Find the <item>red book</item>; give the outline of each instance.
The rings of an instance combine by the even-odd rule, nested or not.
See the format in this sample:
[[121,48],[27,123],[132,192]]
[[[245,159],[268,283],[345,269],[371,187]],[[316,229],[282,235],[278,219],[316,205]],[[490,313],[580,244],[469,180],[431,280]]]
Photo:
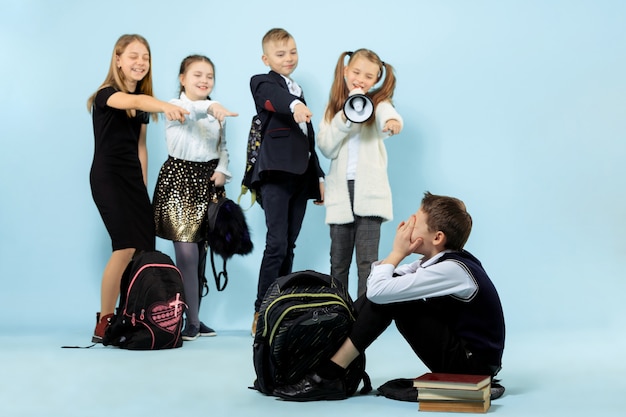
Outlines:
[[491,382],[491,376],[481,375],[458,374],[442,373],[426,373],[414,379],[413,386],[416,388],[440,388],[466,390],[479,390]]

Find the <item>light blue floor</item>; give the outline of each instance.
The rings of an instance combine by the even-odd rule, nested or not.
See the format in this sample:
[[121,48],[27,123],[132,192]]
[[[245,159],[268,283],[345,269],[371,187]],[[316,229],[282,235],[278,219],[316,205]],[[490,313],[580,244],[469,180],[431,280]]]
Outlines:
[[[377,416],[413,416],[418,412],[416,403],[404,403],[373,395],[353,397],[344,401],[304,403],[291,403],[264,396],[248,388],[254,379],[251,355],[252,338],[245,332],[222,332],[216,337],[187,342],[181,349],[151,352],[134,352],[99,346],[89,349],[61,349],[62,345],[84,345],[86,338],[82,329],[50,334],[28,335],[2,328],[0,339],[1,376],[0,389],[0,417],[17,417],[182,416],[187,415],[224,416]],[[609,337],[611,332],[581,332],[509,334],[503,370],[500,375],[507,390],[504,397],[493,402],[490,412],[502,416],[623,416],[626,411],[626,366],[622,359],[626,344],[623,336]],[[392,378],[416,376],[426,371],[393,327],[368,350],[367,366],[374,388]]]

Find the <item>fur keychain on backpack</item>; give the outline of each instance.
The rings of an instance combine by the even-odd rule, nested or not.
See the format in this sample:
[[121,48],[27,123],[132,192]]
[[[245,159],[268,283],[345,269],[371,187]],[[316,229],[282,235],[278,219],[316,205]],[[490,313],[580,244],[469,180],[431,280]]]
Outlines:
[[[226,263],[228,259],[235,255],[246,255],[253,251],[253,246],[245,216],[241,208],[238,204],[224,196],[223,193],[218,193],[214,187],[211,193],[211,198],[208,209],[208,234],[207,239],[210,250],[212,268],[218,291],[224,290],[228,282],[228,276],[226,268]],[[223,258],[223,272],[217,273],[214,260],[214,252]],[[225,278],[223,284],[221,284],[221,278]]]

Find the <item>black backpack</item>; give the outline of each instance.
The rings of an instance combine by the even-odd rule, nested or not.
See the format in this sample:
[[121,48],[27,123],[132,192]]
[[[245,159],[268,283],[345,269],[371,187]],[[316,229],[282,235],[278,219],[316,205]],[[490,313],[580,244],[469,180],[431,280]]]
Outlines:
[[[277,279],[268,289],[260,308],[253,348],[253,361],[257,378],[254,383],[254,388],[267,395],[272,395],[276,387],[295,383],[299,381],[321,361],[328,359],[334,354],[348,336],[355,319],[355,312],[353,302],[344,286],[331,276],[313,271],[300,271]],[[361,381],[365,382],[361,394],[371,390],[371,384],[365,370],[365,355],[359,355],[347,369],[346,378],[347,395],[352,395],[356,392]]]
[[143,251],[135,255],[123,274],[120,287],[120,301],[110,325],[106,330],[103,340],[104,345],[111,345],[130,350],[151,350],[177,348],[182,346],[181,332],[183,319],[183,313],[186,307],[184,300],[184,291],[182,275],[169,256],[158,251]]
[[254,115],[251,122],[251,125],[247,141],[246,160],[246,164],[242,183],[241,192],[236,202],[239,204],[243,195],[250,191],[251,193],[251,201],[250,208],[257,201],[262,204],[260,191],[256,183],[252,182],[253,171],[258,158],[263,138],[264,130],[264,126],[262,121],[258,115]]

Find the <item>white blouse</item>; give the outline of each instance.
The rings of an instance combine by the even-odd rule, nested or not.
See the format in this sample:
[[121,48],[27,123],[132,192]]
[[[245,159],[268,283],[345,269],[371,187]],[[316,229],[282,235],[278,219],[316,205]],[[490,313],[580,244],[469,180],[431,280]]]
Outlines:
[[182,92],[179,99],[173,99],[168,102],[186,109],[190,112],[185,118],[185,122],[173,121],[166,121],[166,141],[169,155],[178,159],[197,162],[205,162],[215,159],[220,159],[216,170],[224,174],[228,181],[232,176],[228,169],[229,156],[226,145],[225,134],[225,120],[222,124],[222,137],[220,143],[220,125],[218,120],[208,114],[208,110],[211,105],[218,102],[209,100],[202,100],[192,101]]

